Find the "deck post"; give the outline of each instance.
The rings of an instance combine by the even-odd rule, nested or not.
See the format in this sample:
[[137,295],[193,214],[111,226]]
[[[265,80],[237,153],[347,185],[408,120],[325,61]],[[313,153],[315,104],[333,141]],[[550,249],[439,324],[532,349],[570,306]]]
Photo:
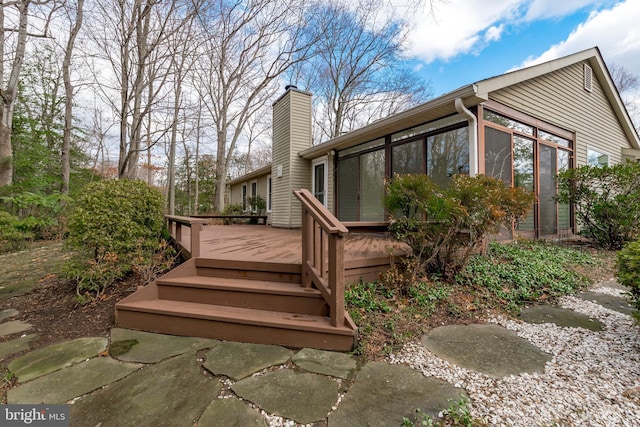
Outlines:
[[345,308],[344,297],[344,236],[337,234],[331,234],[329,237],[329,246],[328,279],[332,287],[331,292],[331,324],[335,327],[343,327],[345,318],[344,313]]
[[312,280],[307,267],[308,262],[312,261],[313,251],[312,253],[313,243],[313,239],[312,241],[314,222],[303,203],[302,208],[302,283],[305,288],[310,288],[312,284]]
[[190,226],[191,232],[191,258],[195,258],[200,256],[200,232],[202,228],[202,223],[195,223]]
[[179,222],[175,222],[176,232],[175,238],[178,243],[182,244],[182,224]]

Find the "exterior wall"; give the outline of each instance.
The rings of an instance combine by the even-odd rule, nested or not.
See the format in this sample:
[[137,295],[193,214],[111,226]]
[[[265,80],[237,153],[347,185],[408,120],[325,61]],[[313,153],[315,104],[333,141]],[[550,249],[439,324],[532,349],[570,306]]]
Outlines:
[[[229,204],[242,205],[242,186],[246,184],[247,188],[247,197],[251,197],[251,182],[257,181],[257,194],[264,199],[265,203],[267,202],[267,196],[268,192],[267,179],[268,175],[263,175],[261,176],[249,178],[245,181],[235,183],[229,186],[229,191],[230,197]],[[262,213],[267,215],[267,224],[271,223],[271,213],[266,211],[266,210]]]
[[293,190],[310,187],[310,162],[303,159],[297,154],[311,146],[311,95],[294,89],[290,89],[273,105],[273,113],[272,184],[272,225],[277,227],[296,228],[301,226],[301,206],[293,194]]
[[584,89],[584,62],[580,62],[553,72],[491,93],[491,99],[547,122],[576,133],[575,162],[576,166],[586,165],[587,159],[587,147],[609,155],[610,164],[619,163],[622,159],[622,148],[630,148],[631,144],[625,135],[619,122],[613,111],[611,106],[595,73],[592,74],[593,88],[591,93]]

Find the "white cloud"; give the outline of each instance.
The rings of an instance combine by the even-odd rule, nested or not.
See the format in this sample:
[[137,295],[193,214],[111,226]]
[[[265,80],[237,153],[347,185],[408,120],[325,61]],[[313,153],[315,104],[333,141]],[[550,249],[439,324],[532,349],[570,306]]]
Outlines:
[[640,0],[627,0],[616,5],[610,9],[592,13],[586,21],[578,26],[564,41],[552,46],[538,57],[530,58],[523,62],[519,68],[544,62],[595,46],[599,47],[607,64],[614,63],[623,66],[632,74],[640,75],[640,26],[638,26],[638,18],[640,18]]
[[533,0],[529,5],[523,20],[529,21],[561,17],[572,13],[588,6],[596,5],[600,5],[608,2],[601,0]]
[[484,39],[482,35],[487,29],[493,26],[497,28],[490,33],[495,36],[501,20],[513,18],[513,11],[518,9],[523,0],[493,0],[489,2],[481,0],[450,0],[437,4],[434,16],[429,15],[428,10],[421,14],[416,14],[414,28],[411,34],[411,42],[410,53],[428,63],[436,59],[447,60],[459,54],[474,53],[480,50]]
[[504,29],[504,24],[500,24],[499,26],[493,26],[489,27],[485,33],[484,38],[484,40],[488,42],[497,41],[501,38],[502,33]]
[[[415,13],[410,40],[409,53],[427,63],[438,59],[446,61],[460,54],[478,54],[490,43],[500,40],[508,27],[522,25],[535,20],[558,18],[566,16],[589,7],[601,7],[606,4],[612,4],[615,0],[445,0],[434,2],[434,15],[428,7],[421,13]],[[626,0],[630,3],[634,1],[639,4],[639,0]]]

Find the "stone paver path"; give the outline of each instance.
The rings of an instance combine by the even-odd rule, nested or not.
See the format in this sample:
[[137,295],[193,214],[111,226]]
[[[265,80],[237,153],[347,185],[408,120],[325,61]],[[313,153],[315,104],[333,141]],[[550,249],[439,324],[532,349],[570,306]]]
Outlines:
[[493,377],[501,377],[529,372],[542,372],[547,361],[551,360],[551,356],[545,353],[523,338],[518,337],[516,333],[498,325],[473,324],[469,325],[452,325],[439,327],[432,330],[424,336],[422,342],[427,349],[438,356],[461,367],[480,372]]
[[[464,390],[406,365],[372,361],[358,368],[355,358],[347,354],[308,349],[292,350],[281,347],[172,336],[114,328],[109,339],[98,337],[77,339],[29,352],[8,364],[9,373],[18,377],[19,385],[8,391],[8,403],[57,403],[75,401],[70,407],[72,425],[120,426],[125,425],[182,426],[200,425],[251,426],[315,424],[333,427],[364,425],[401,425],[404,417],[417,422],[416,409],[433,417],[459,399]],[[542,372],[551,356],[509,330],[497,325],[455,325],[436,328],[424,336],[422,344],[436,356],[458,366],[496,378],[512,375],[518,380],[521,373]],[[600,322],[567,309],[542,305],[523,310],[522,320],[533,323],[554,323],[562,327],[576,327],[598,332],[603,328]],[[581,298],[623,313],[629,313],[631,308],[624,298],[606,293],[591,291],[581,294]],[[29,334],[0,343],[0,357],[27,350],[37,335]],[[0,332],[28,331],[29,325],[11,319],[18,314],[15,310],[5,310],[0,313]]]

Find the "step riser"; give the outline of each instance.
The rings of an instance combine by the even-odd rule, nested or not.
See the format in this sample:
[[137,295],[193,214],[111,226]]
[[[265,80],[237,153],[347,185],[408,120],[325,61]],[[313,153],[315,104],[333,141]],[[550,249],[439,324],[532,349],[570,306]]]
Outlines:
[[197,274],[201,276],[211,277],[234,278],[252,280],[259,280],[274,281],[288,283],[301,283],[301,274],[280,272],[260,271],[250,270],[228,269],[217,268],[197,267]]
[[160,299],[189,302],[264,310],[324,316],[329,314],[329,307],[321,297],[307,297],[291,295],[276,295],[264,293],[212,289],[163,285],[158,283],[158,295]]
[[327,350],[342,351],[350,351],[354,343],[354,336],[334,335],[324,333],[235,323],[171,315],[130,311],[122,308],[117,310],[116,318],[118,327],[135,329],[175,335],[208,338],[262,344],[274,344],[297,348],[309,347]]

